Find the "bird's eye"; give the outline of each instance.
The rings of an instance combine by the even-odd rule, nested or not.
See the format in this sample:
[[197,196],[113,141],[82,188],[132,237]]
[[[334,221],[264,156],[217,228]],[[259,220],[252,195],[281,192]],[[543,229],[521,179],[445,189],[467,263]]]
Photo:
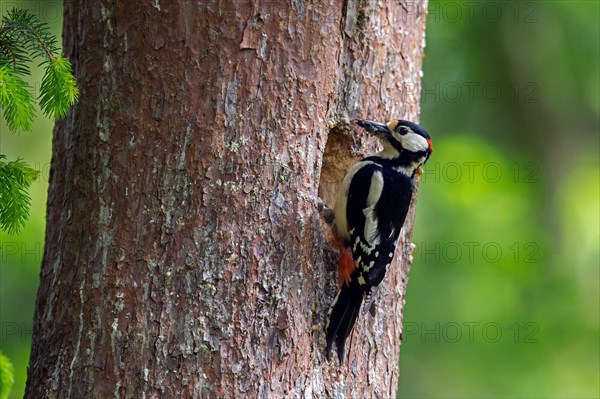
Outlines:
[[404,135],[408,133],[409,131],[410,130],[406,127],[403,126],[399,128],[399,133],[402,135]]

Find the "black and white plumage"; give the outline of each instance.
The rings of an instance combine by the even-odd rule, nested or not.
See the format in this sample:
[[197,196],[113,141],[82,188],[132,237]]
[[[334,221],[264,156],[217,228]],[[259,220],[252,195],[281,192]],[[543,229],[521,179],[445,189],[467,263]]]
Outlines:
[[326,328],[327,355],[329,359],[333,343],[336,343],[339,362],[343,362],[346,341],[358,317],[362,303],[368,298],[382,281],[393,259],[398,238],[406,217],[414,189],[414,178],[418,169],[429,157],[432,151],[432,145],[428,133],[417,124],[402,120],[392,120],[388,125],[366,120],[356,120],[356,123],[378,138],[383,147],[382,151],[375,155],[363,159],[351,167],[342,182],[334,208],[334,231],[342,245],[340,249],[340,275],[341,287],[331,307]]

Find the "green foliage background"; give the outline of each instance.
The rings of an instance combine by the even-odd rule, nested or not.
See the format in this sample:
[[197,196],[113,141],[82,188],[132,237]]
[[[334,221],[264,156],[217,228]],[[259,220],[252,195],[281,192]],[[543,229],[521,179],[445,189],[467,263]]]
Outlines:
[[[600,204],[599,131],[600,9],[597,1],[532,1],[430,1],[424,69],[421,123],[433,136],[434,153],[422,177],[413,241],[417,244],[407,292],[399,398],[541,398],[595,398],[600,396],[599,334]],[[30,345],[34,305],[43,246],[45,209],[50,158],[52,122],[40,116],[33,121],[33,132],[12,136],[0,120],[0,151],[10,158],[20,157],[42,173],[30,190],[32,200],[31,218],[18,238],[0,232],[0,348],[15,366],[15,384],[11,397],[22,397]],[[29,8],[60,35],[62,19],[61,2],[10,2],[10,6]],[[33,69],[33,85],[42,85],[42,71]]]
[[600,102],[599,65],[600,9],[597,1],[538,1],[534,2],[430,1],[427,23],[427,43],[424,70],[421,122],[433,136],[434,150],[421,184],[413,241],[417,244],[408,286],[400,364],[399,398],[600,398],[599,299],[599,132]]

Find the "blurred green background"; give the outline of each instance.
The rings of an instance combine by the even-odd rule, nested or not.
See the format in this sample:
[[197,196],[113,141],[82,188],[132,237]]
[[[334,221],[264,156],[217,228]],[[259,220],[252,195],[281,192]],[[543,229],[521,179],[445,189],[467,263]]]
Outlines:
[[[400,398],[596,398],[600,396],[599,316],[600,312],[600,192],[599,144],[600,120],[600,9],[598,1],[430,1],[424,67],[421,123],[433,136],[434,153],[422,177],[413,241],[417,244],[406,297],[399,391]],[[29,224],[18,238],[0,232],[0,349],[13,361],[17,375],[12,397],[22,397],[30,345],[34,305],[43,246],[45,208],[51,146],[51,122],[39,116],[32,133],[11,135],[0,117],[0,151],[12,160],[18,156],[43,173],[30,192],[34,200]],[[1,1],[2,15],[13,6],[30,8],[60,35],[63,3],[51,1],[19,2]],[[31,81],[39,86],[42,73],[36,69]]]
[[400,365],[399,398],[600,398],[599,297],[600,242],[599,187],[600,51],[600,10],[598,1],[463,1],[430,1],[427,22],[421,124],[433,135],[434,151],[422,177],[413,240],[417,246],[408,284]]

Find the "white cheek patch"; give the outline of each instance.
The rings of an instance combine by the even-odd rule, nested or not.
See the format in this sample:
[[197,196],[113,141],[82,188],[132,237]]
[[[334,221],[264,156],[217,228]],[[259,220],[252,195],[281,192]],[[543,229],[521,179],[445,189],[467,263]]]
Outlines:
[[426,139],[422,136],[412,132],[410,132],[404,136],[400,136],[400,140],[402,147],[412,152],[426,151],[429,147],[429,144]]

